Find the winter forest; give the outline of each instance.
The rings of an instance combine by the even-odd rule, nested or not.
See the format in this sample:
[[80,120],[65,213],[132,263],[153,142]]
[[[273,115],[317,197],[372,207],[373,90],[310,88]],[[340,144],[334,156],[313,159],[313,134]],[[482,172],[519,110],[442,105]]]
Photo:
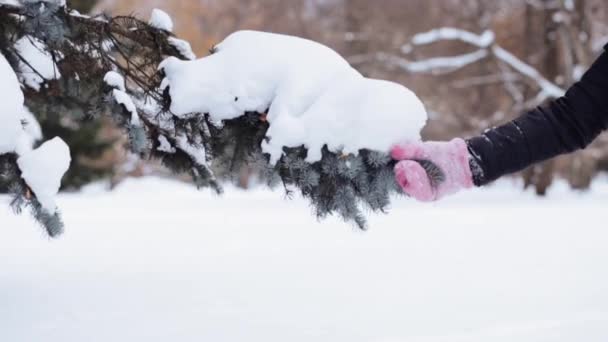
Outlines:
[[602,218],[608,198],[608,132],[600,135],[584,149],[539,162],[480,187],[477,180],[483,169],[468,141],[525,114],[560,101],[572,85],[581,83],[608,43],[608,1],[591,0],[0,0],[0,341],[353,341],[357,342],[526,341],[605,341],[608,337],[608,274],[603,270],[608,238]]

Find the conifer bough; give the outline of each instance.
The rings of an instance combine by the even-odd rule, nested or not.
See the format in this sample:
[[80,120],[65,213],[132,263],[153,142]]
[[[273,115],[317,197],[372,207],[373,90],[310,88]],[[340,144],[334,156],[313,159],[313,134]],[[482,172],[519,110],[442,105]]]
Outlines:
[[[320,218],[335,214],[363,229],[367,226],[364,211],[384,212],[390,204],[391,195],[401,193],[393,175],[394,163],[386,152],[401,134],[404,140],[416,140],[426,120],[424,108],[414,94],[400,85],[364,78],[329,48],[303,39],[255,32],[237,33],[219,45],[211,56],[196,61],[188,43],[175,37],[170,31],[173,26],[168,16],[156,11],[150,23],[128,16],[110,18],[82,16],[60,2],[48,1],[25,1],[17,5],[0,5],[0,49],[24,87],[25,105],[42,103],[59,114],[77,112],[86,114],[67,120],[94,120],[109,114],[128,136],[130,150],[145,157],[157,158],[176,173],[189,172],[198,188],[210,188],[220,194],[223,182],[238,181],[244,170],[271,187],[282,186],[288,195],[297,192],[309,199],[316,216]],[[41,206],[35,191],[25,179],[18,163],[18,152],[0,155],[1,182],[14,193],[13,206],[17,212],[28,206],[50,236],[57,236],[63,228],[58,212],[53,213]],[[37,60],[17,46],[20,39],[27,39],[41,51],[54,72],[51,78]],[[26,76],[37,75],[38,87],[27,86]],[[274,61],[265,49],[275,43],[274,56],[286,51]],[[233,68],[234,74],[220,73]],[[239,60],[231,60],[231,55],[239,55]],[[250,78],[236,80],[235,75]],[[232,68],[223,63],[237,63]],[[286,87],[286,79],[293,79]]]

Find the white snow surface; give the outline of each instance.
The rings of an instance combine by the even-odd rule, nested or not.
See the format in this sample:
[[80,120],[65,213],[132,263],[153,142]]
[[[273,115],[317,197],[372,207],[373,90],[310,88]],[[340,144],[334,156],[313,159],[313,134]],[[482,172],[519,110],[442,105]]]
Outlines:
[[8,208],[9,197],[0,197],[0,337],[1,341],[38,342],[226,341],[355,342],[603,342],[608,340],[608,291],[606,207],[608,200],[608,181],[598,180],[590,193],[574,193],[560,186],[552,188],[547,199],[539,199],[505,181],[486,189],[466,192],[436,204],[422,204],[406,199],[395,200],[389,215],[370,216],[371,230],[363,234],[334,218],[318,222],[310,213],[308,203],[298,198],[288,202],[280,192],[253,191],[246,193],[228,189],[223,197],[197,191],[190,185],[152,178],[128,181],[109,194],[96,185],[76,194],[60,194],[58,199],[68,229],[59,240],[48,240],[28,215],[14,216]]
[[17,161],[19,167],[22,173],[22,177],[33,191],[43,208],[47,210],[50,214],[54,214],[57,209],[55,199],[60,187],[62,177],[68,169],[71,161],[70,149],[62,139],[56,137],[44,143],[36,149],[22,154]]
[[319,161],[321,148],[327,143],[330,150],[336,152],[355,153],[364,148],[387,152],[396,142],[420,140],[420,131],[426,123],[427,116],[423,104],[410,90],[396,83],[365,78],[349,65],[347,61],[330,48],[306,39],[264,32],[248,31],[238,31],[216,46],[216,53],[195,61],[181,61],[175,58],[169,58],[160,65],[166,75],[164,85],[169,86],[172,102],[171,111],[178,116],[186,116],[195,113],[209,113],[211,119],[216,123],[241,116],[244,112],[251,111],[262,113],[268,111],[270,141],[263,146],[265,152],[270,154],[272,163],[280,158],[283,146],[294,147],[303,145],[309,149],[308,162]]
[[172,32],[174,25],[172,20],[170,16],[165,12],[156,8],[152,10],[150,19],[149,24],[154,27],[160,29],[170,32]]
[[58,68],[49,52],[45,50],[45,45],[41,41],[34,37],[28,36],[24,36],[15,43],[15,47],[19,53],[28,63],[20,62],[20,70],[19,75],[23,83],[32,89],[39,90],[41,86],[46,80],[59,79],[61,75]]

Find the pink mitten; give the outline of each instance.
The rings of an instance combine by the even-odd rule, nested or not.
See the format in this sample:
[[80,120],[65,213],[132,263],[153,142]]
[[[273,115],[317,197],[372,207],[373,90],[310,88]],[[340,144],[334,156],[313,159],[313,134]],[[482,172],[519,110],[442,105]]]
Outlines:
[[[458,138],[448,142],[433,142],[404,144],[395,146],[391,152],[393,158],[399,161],[395,168],[395,175],[397,181],[406,193],[420,201],[428,202],[438,200],[445,196],[458,192],[459,190],[474,187],[473,178],[469,162],[470,155],[464,140]],[[429,161],[435,164],[443,175],[443,180],[437,183],[433,182],[433,177],[427,173],[419,161]]]

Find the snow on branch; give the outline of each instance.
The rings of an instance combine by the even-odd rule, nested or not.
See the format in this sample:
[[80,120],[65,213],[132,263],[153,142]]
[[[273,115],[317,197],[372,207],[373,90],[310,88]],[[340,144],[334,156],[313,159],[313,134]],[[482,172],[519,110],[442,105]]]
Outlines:
[[24,105],[24,96],[19,84],[15,73],[2,53],[0,53],[0,92],[4,97],[0,104],[0,185],[8,184],[9,188],[15,195],[12,204],[14,209],[18,212],[25,206],[31,207],[33,214],[44,227],[50,236],[56,236],[62,231],[63,225],[60,219],[55,199],[62,178],[69,166],[71,161],[70,150],[63,140],[55,138],[44,143],[39,148],[33,149],[33,144],[40,136],[36,129],[37,122],[26,122],[34,119]]
[[496,45],[491,48],[494,56],[504,62],[517,71],[533,80],[538,84],[542,91],[542,93],[548,97],[552,97],[556,98],[565,95],[565,90],[544,78],[538,70],[523,61],[503,48],[497,45]]
[[399,56],[381,53],[377,55],[378,60],[384,61],[397,66],[411,73],[443,73],[455,71],[477,62],[487,57],[489,53],[485,50],[480,50],[474,52],[457,56],[443,57],[436,57],[419,61],[411,61]]
[[146,128],[140,119],[135,99],[127,91],[127,85],[136,89],[135,96],[138,100],[145,98],[163,99],[163,93],[156,88],[161,78],[155,69],[166,56],[188,57],[181,52],[189,53],[188,46],[176,47],[166,26],[160,29],[131,17],[104,18],[83,16],[66,7],[65,1],[29,1],[16,4],[0,3],[0,88],[7,101],[0,101],[0,187],[13,193],[12,206],[16,213],[27,207],[51,237],[59,235],[64,228],[54,198],[59,190],[62,177],[69,167],[71,158],[69,147],[59,138],[52,139],[33,150],[33,142],[41,137],[32,129],[37,123],[24,104],[53,111],[69,122],[71,113],[81,113],[86,117],[97,117],[116,105],[113,111],[127,129],[132,146],[141,146],[140,151],[147,146]]
[[[0,5],[0,49],[22,80],[20,62],[28,61],[15,46],[17,40],[27,35],[42,43],[38,50],[51,57],[57,77],[44,77],[50,63],[27,65],[39,76],[43,86],[27,88],[26,101],[39,104],[63,118],[73,112],[81,113],[80,118],[97,119],[107,114],[128,134],[131,151],[143,157],[156,158],[176,174],[189,173],[196,185],[222,192],[221,183],[236,181],[246,172],[268,187],[282,185],[287,194],[297,191],[310,201],[318,218],[337,215],[363,229],[367,226],[364,211],[384,212],[390,203],[391,195],[402,193],[393,176],[394,163],[388,153],[393,144],[420,139],[420,131],[428,119],[425,108],[416,95],[402,85],[386,81],[369,79],[359,73],[341,56],[326,46],[305,39],[261,32],[245,31],[234,33],[217,46],[211,55],[197,61],[188,43],[173,36],[171,19],[163,12],[156,10],[149,22],[128,16],[110,18],[83,16],[56,2],[25,2],[20,6]],[[37,202],[35,190],[22,182],[16,156],[12,154],[14,139],[6,143],[0,134],[0,148],[3,144],[12,149],[0,152],[0,168],[12,169],[9,185],[24,185],[15,189],[15,208],[33,203],[35,216],[55,236],[58,216],[43,215],[54,203],[46,198],[55,191],[39,191],[41,199]],[[436,59],[431,65],[467,64],[483,57],[481,52],[457,61]],[[12,137],[19,137],[21,121],[15,116],[10,119]],[[68,159],[63,146],[53,144],[64,162]],[[413,69],[425,70],[428,66],[414,64]]]
[[[337,214],[363,228],[365,223],[362,206],[380,212],[389,202],[390,194],[396,192],[389,150],[397,142],[418,140],[427,117],[424,107],[416,95],[400,84],[365,78],[334,51],[318,43],[295,37],[255,31],[240,31],[232,34],[215,47],[213,55],[194,61],[185,61],[168,57],[159,67],[165,76],[162,85],[172,101],[167,109],[179,119],[197,120],[197,113],[205,113],[203,141],[177,136],[176,148],[192,157],[194,150],[188,143],[194,141],[196,146],[210,146],[205,156],[210,159],[210,169],[227,168],[230,178],[247,159],[250,164],[261,166],[261,172],[270,184],[278,177],[289,194],[292,186],[310,199],[318,217]],[[234,155],[228,160],[224,159],[226,152]],[[198,165],[204,165],[202,157],[198,157]]]
[[427,32],[417,34],[412,38],[411,43],[418,46],[427,45],[441,41],[452,40],[458,40],[480,48],[487,48],[495,42],[495,36],[494,32],[487,30],[481,34],[477,34],[460,29],[446,27],[444,28],[435,29]]

